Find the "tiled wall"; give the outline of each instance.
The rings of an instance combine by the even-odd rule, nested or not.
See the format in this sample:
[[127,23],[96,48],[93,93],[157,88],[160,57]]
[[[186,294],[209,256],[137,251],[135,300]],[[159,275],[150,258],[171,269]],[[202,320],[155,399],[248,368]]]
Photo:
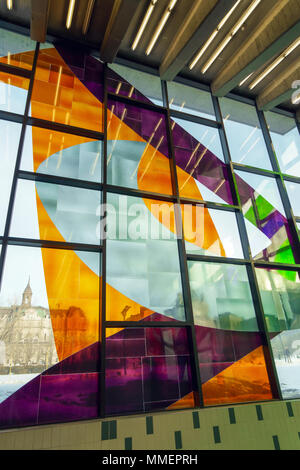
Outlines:
[[136,416],[76,423],[46,426],[0,432],[0,450],[24,449],[29,450],[45,449],[104,450],[173,450],[177,449],[190,450],[212,450],[221,449],[236,450],[240,449],[247,450],[283,450],[300,449],[300,401],[278,402],[280,401],[227,407],[209,408],[197,411],[191,410],[160,413],[143,416]]

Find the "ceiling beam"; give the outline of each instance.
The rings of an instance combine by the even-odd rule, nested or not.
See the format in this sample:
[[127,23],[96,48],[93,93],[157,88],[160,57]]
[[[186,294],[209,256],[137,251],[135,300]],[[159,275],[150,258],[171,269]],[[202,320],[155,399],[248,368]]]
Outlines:
[[[199,17],[204,8],[208,8],[208,2],[195,1],[191,9],[183,20],[180,29],[177,33],[164,58],[159,70],[161,79],[170,81],[174,79],[178,74],[192,59],[230,9],[235,4],[236,0],[219,0],[213,9],[207,11],[207,15],[204,19]],[[196,25],[196,31],[194,24],[198,17],[198,28]],[[191,36],[188,31],[195,31]]]
[[120,47],[125,34],[133,18],[139,4],[140,0],[114,0],[113,5],[112,3],[110,18],[107,25],[103,41],[102,42],[100,52],[100,58],[105,62],[110,63],[114,61]]
[[31,39],[35,41],[44,43],[46,40],[46,38],[48,23],[50,7],[50,0],[31,0],[31,24],[30,31]]
[[[266,48],[260,37],[273,20],[279,15],[290,0],[281,0],[275,3],[267,15],[258,22],[253,31],[249,31],[247,38],[235,52],[231,59],[227,62],[225,66],[216,77],[212,84],[212,93],[216,96],[224,96],[237,86],[244,79],[253,72],[258,69],[281,52],[293,42],[299,36],[300,22],[300,17],[299,10],[294,12],[293,21],[299,21],[286,31],[285,31],[270,44]],[[276,28],[270,28],[268,39],[272,33],[276,35]]]
[[275,80],[271,80],[270,85],[265,88],[260,94],[257,98],[257,105],[260,110],[267,111],[281,104],[286,101],[290,100],[295,90],[292,86],[293,82],[300,76],[300,60],[298,57],[294,62],[290,64],[278,75],[277,75]]

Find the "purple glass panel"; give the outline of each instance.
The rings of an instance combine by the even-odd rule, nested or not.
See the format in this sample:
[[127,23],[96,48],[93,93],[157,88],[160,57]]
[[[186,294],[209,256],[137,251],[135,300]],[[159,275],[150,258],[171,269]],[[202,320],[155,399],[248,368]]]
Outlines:
[[148,98],[141,93],[133,86],[129,83],[122,77],[118,74],[109,68],[107,70],[107,87],[109,92],[136,99],[145,103],[152,103]]
[[219,373],[231,365],[257,348],[262,345],[261,337],[259,333],[255,332],[242,332],[216,329],[196,326],[196,338],[201,375],[201,380],[203,384]]
[[97,372],[100,368],[100,344],[101,343],[97,342],[93,344],[68,357],[62,361],[45,371],[42,375],[50,375],[71,374],[80,373]]
[[187,173],[187,182],[180,178],[183,184],[179,181],[180,196],[195,199],[201,198],[195,196],[192,188],[188,183],[190,179],[188,174],[197,180],[225,202],[229,204],[233,204],[233,200],[231,194],[228,179],[228,172],[225,164],[203,145],[199,142],[178,124],[173,122],[172,126],[173,132],[173,140],[175,155],[176,165]]
[[167,157],[169,157],[168,147],[165,118],[164,115],[154,111],[112,100],[108,100],[108,107],[113,113],[148,143],[150,140],[152,146],[158,149],[161,153]]
[[106,410],[108,414],[115,414],[133,411],[142,411],[166,408],[192,392],[192,382],[190,358],[186,328],[127,328],[107,338],[106,343],[107,356],[106,363]]
[[37,424],[38,412],[38,403],[40,387],[40,376],[38,376],[1,403],[0,408],[0,428],[4,428],[24,426]]
[[97,373],[90,373],[86,374],[74,374],[42,376],[40,394],[38,424],[46,423],[77,420],[80,419],[90,419],[98,416],[99,402],[99,381],[100,375]]
[[103,65],[100,61],[95,58],[88,55],[83,51],[81,51],[76,48],[67,48],[56,45],[56,49],[75,75],[96,98],[101,102],[103,102]]
[[288,222],[286,218],[272,205],[276,203],[269,199],[268,201],[259,191],[263,183],[272,183],[274,187],[274,201],[278,192],[275,180],[274,181],[269,178],[263,178],[257,175],[257,189],[252,187],[236,173],[236,180],[245,218],[259,230],[270,239],[270,243],[268,247],[260,251],[257,247],[257,242],[255,236],[250,231],[249,240],[252,253],[255,259],[273,262],[279,262],[295,264],[295,262],[291,247],[291,243],[293,242]]

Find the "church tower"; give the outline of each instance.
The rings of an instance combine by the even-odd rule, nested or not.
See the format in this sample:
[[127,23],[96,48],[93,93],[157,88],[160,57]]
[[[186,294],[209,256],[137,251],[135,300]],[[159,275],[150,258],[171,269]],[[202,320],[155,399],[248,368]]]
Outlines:
[[28,283],[23,293],[22,300],[22,307],[31,307],[32,293],[32,291],[30,285],[30,279],[29,277]]

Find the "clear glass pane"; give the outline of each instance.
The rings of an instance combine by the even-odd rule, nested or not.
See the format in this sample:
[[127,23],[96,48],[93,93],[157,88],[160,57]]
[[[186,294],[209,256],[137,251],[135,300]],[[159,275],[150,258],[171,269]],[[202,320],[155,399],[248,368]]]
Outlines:
[[183,226],[184,230],[186,250],[188,254],[195,254],[211,256],[218,256],[234,258],[243,258],[243,253],[240,240],[235,213],[231,212],[205,208],[200,205],[195,206],[187,205],[183,205],[182,210]]
[[220,98],[220,104],[227,138],[230,149],[231,157],[234,162],[270,170],[272,169],[267,150],[255,107],[241,102],[226,98]]
[[251,251],[254,258],[263,260],[294,264],[295,262],[289,238],[289,225],[283,207],[275,178],[271,178],[239,171],[236,171],[236,179],[246,224]]
[[36,42],[31,40],[28,36],[24,36],[20,34],[0,28],[0,62],[10,65],[26,69],[31,69],[33,62]]
[[257,267],[256,272],[267,325],[269,333],[278,376],[283,396],[284,399],[300,398],[300,293],[299,284],[300,286],[299,274],[295,271],[270,270]]
[[195,323],[200,326],[237,331],[255,331],[258,329],[247,273],[245,266],[221,264],[208,262],[188,261],[191,290]]
[[0,202],[1,200],[0,209],[0,236],[3,235],[11,189],[11,187],[19,143],[21,130],[21,124],[0,120],[0,140],[1,144],[0,167]]
[[295,119],[273,112],[266,112],[265,115],[274,148],[275,153],[278,160],[281,171],[284,173],[300,177],[300,136]]
[[34,239],[61,241],[90,244],[96,245],[100,243],[100,222],[99,207],[101,200],[101,193],[97,191],[48,183],[23,180],[18,180],[17,190],[10,233],[10,236]]
[[145,319],[148,321],[177,320],[185,321],[185,317],[177,241],[175,234],[174,211],[173,204],[146,199],[108,194],[107,218],[106,222],[107,238],[107,288],[106,293],[107,305],[106,318],[110,321],[116,320],[137,321]]
[[113,100],[108,100],[108,107],[109,109],[108,116],[107,183],[164,194],[172,194],[172,186],[168,142],[166,130],[165,115],[135,106],[119,103]]
[[142,412],[161,409],[189,408],[194,406],[191,372],[191,361],[186,328],[131,328],[122,330],[115,334],[113,329],[106,330],[106,411],[109,415],[132,412]]
[[[63,250],[32,248],[20,246],[8,246],[0,297],[0,371],[0,427],[12,427],[37,424],[45,422],[64,421],[96,417],[98,412],[97,392],[100,374],[94,372],[95,366],[89,363],[88,359],[93,353],[94,346],[99,340],[99,271],[100,261],[98,253],[74,252],[70,250]],[[96,259],[94,271],[89,267],[86,261],[91,254]]]
[[196,337],[203,395],[205,405],[211,405],[266,400],[272,398],[265,362],[263,350],[263,342],[259,332],[247,274],[245,266],[236,266],[232,265],[189,261],[188,265],[194,317],[196,326]]
[[102,178],[103,150],[103,142],[70,134],[58,132],[49,129],[27,126],[21,164],[21,169],[28,171],[69,178],[78,179],[96,182],[100,182]]
[[170,108],[184,112],[190,114],[212,120],[216,120],[211,96],[209,92],[205,91],[178,83],[174,82],[168,82],[168,88],[169,104]]
[[295,216],[300,216],[300,184],[295,183],[287,181],[285,181],[285,183],[288,194],[293,211]]
[[136,70],[119,64],[109,64],[108,79],[108,91],[114,93],[140,100],[145,102],[150,101],[156,105],[163,106],[161,83],[160,77],[154,75]]
[[4,111],[20,114],[24,115],[27,96],[27,91],[29,87],[29,79],[2,72],[0,72],[0,109]]

